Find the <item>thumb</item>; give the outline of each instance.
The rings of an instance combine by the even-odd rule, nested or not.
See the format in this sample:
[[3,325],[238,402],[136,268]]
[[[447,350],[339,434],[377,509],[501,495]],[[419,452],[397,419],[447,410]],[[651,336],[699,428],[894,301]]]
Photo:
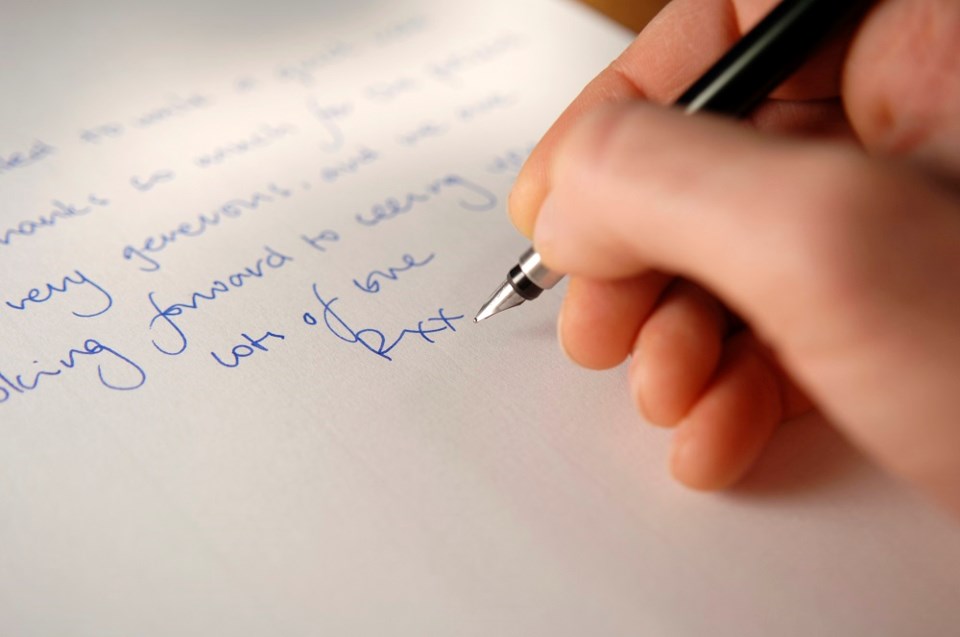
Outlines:
[[738,124],[707,117],[692,118],[646,105],[634,104],[601,111],[577,125],[556,152],[549,177],[553,188],[538,217],[533,241],[550,268],[595,278],[623,278],[653,268],[692,279],[713,292],[746,319],[825,414],[886,465],[960,507],[960,428],[955,425],[954,402],[960,383],[960,239],[960,203],[933,182],[907,168],[868,159],[855,147],[767,137]]

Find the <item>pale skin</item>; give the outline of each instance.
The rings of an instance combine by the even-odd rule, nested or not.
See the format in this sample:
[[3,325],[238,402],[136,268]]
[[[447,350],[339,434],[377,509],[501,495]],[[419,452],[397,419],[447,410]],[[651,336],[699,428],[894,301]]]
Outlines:
[[594,369],[612,368],[627,359],[632,398],[646,422],[674,428],[671,470],[678,480],[696,489],[722,489],[737,482],[757,460],[777,426],[814,409],[878,463],[960,514],[960,3],[955,0],[887,0],[879,2],[856,32],[827,48],[785,84],[745,124],[708,116],[689,117],[652,104],[668,104],[774,4],[772,0],[674,0],[616,61],[587,86],[539,143],[521,172],[508,203],[513,222],[534,244],[549,266],[572,275],[557,325],[563,351],[576,363]]

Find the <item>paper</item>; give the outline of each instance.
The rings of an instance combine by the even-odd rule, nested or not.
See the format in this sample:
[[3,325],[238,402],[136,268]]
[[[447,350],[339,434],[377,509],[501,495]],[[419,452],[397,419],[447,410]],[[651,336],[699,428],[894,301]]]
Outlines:
[[0,544],[0,631],[5,635],[670,635],[947,634],[960,618],[960,536],[955,525],[871,468],[829,430],[810,424],[786,428],[756,476],[734,496],[700,496],[673,486],[664,472],[668,436],[643,425],[630,407],[620,372],[588,374],[563,361],[552,336],[559,293],[475,327],[472,316],[526,245],[505,219],[505,196],[529,148],[576,92],[629,42],[629,35],[576,5],[551,2],[144,2],[33,3],[5,9],[0,31]]

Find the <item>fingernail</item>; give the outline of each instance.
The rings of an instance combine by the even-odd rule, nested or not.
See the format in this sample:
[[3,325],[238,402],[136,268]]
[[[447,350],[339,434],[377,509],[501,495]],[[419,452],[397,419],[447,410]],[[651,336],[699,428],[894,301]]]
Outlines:
[[635,408],[642,418],[649,423],[649,419],[643,401],[641,392],[643,367],[644,363],[641,348],[637,346],[631,351],[628,372],[628,385],[631,397]]
[[560,350],[569,361],[574,362],[565,345],[563,335],[563,324],[564,312],[562,306],[557,318],[557,338]]
[[688,435],[687,437],[681,429],[674,438],[669,463],[671,474],[680,481],[686,483],[685,477],[688,472],[689,456],[692,449]]

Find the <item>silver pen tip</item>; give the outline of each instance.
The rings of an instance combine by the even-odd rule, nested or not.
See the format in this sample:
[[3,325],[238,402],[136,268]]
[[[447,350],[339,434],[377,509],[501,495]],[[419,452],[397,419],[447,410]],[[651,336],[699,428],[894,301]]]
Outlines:
[[474,319],[476,323],[508,309],[520,305],[526,300],[515,291],[509,282],[504,282],[490,298],[481,308]]

